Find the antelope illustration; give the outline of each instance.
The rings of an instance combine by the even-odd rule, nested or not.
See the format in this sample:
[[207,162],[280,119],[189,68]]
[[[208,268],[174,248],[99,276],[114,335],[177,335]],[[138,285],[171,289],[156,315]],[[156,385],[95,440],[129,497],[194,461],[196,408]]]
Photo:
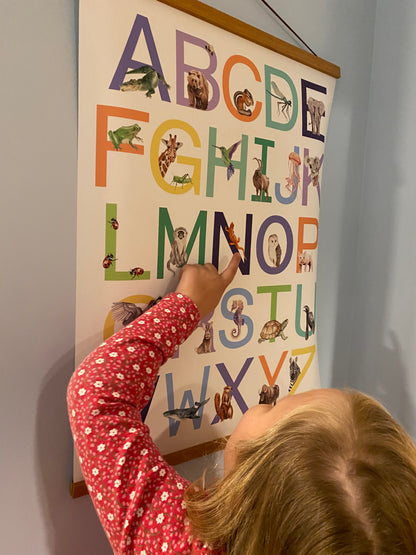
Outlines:
[[158,160],[160,172],[162,177],[164,177],[171,163],[173,163],[176,159],[176,155],[177,151],[184,143],[177,141],[177,135],[173,136],[169,133],[169,141],[163,138],[161,139],[167,148],[161,153]]

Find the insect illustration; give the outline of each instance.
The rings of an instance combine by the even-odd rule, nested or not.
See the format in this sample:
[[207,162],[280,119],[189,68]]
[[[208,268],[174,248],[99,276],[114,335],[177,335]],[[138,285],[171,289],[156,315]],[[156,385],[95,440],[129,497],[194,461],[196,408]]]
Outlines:
[[170,185],[175,184],[175,187],[179,184],[183,185],[188,183],[192,183],[192,179],[190,175],[187,173],[186,173],[182,176],[173,176],[173,178]]
[[118,230],[119,228],[119,223],[116,218],[112,218],[107,222],[111,224],[114,230]]
[[273,90],[274,94],[270,91],[266,91],[273,97],[278,99],[277,106],[278,110],[278,114],[280,114],[280,108],[281,106],[281,111],[284,116],[289,120],[289,111],[292,106],[292,101],[285,96],[274,81],[271,81],[271,87]]
[[240,144],[241,140],[233,144],[231,147],[227,148],[223,146],[219,147],[220,146],[211,145],[221,151],[221,157],[224,164],[227,168],[227,180],[229,180],[234,173],[235,169],[233,165],[231,160],[233,155]]
[[191,419],[198,419],[201,417],[197,414],[198,410],[210,400],[210,397],[201,403],[196,401],[193,406],[188,408],[168,410],[163,413],[163,416],[179,421],[186,418]]
[[132,268],[129,272],[131,276],[132,274],[132,279],[136,278],[134,277],[138,277],[144,274],[144,269],[140,267],[134,267],[136,268]]
[[137,150],[137,146],[132,143],[133,139],[143,142],[142,138],[138,136],[139,131],[140,133],[141,128],[138,124],[134,124],[130,126],[123,126],[114,131],[110,130],[108,132],[109,137],[114,146],[116,150],[121,150],[121,144],[125,144],[129,143],[131,147]]
[[142,66],[142,67],[126,72],[128,74],[145,74],[142,78],[130,80],[121,84],[119,89],[122,91],[146,91],[146,96],[150,98],[155,92],[155,90],[161,80],[166,89],[170,87],[162,75],[157,72],[153,67],[146,65]]
[[102,264],[105,269],[109,268],[114,261],[117,260],[114,256],[113,254],[107,254],[103,260]]
[[220,417],[221,422],[226,419],[231,419],[233,416],[233,408],[231,404],[231,394],[232,386],[225,386],[221,398],[220,393],[216,393],[214,399],[215,408],[218,416]]
[[233,244],[237,249],[242,250],[243,254],[243,260],[245,260],[245,252],[243,247],[239,246],[240,238],[239,236],[238,239],[234,231],[234,224],[235,223],[231,222],[229,227],[225,226],[225,231],[228,233],[230,241],[229,244]]
[[206,44],[205,47],[205,48],[207,51],[211,56],[214,55],[214,46],[210,44]]

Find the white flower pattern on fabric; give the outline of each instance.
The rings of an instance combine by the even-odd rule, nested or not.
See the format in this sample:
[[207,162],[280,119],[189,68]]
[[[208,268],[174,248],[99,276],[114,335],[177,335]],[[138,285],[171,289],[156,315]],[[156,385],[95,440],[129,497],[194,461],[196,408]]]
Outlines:
[[[149,429],[138,417],[148,400],[162,361],[172,355],[198,325],[199,314],[194,304],[187,298],[173,293],[164,298],[138,321],[122,328],[105,342],[95,356],[87,357],[74,374],[68,400],[75,443],[79,455],[83,460],[83,470],[87,485],[107,535],[113,545],[119,545],[119,555],[135,554],[140,555],[179,553],[212,554],[209,548],[205,549],[190,537],[189,528],[183,526],[186,512],[183,495],[187,482],[180,478],[174,469],[164,461],[149,435]],[[131,510],[127,519],[126,506]]]

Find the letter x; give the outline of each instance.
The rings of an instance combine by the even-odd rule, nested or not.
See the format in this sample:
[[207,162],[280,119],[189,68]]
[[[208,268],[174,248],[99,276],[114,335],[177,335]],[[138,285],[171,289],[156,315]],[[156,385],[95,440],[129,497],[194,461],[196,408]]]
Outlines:
[[[249,409],[237,387],[239,386],[254,358],[255,357],[251,357],[246,360],[237,377],[235,381],[233,381],[226,367],[223,363],[216,364],[219,372],[224,380],[225,384],[232,387],[231,394],[235,399],[240,409],[243,414]],[[211,425],[218,423],[220,419],[217,414],[211,423]]]

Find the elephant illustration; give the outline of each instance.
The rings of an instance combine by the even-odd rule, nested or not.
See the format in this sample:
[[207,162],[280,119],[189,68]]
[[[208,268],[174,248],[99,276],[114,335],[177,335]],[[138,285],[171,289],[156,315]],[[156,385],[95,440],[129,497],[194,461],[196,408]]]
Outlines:
[[311,115],[312,131],[313,134],[318,135],[320,134],[320,126],[321,118],[325,113],[325,106],[323,102],[313,98],[309,97],[307,101],[308,109]]

